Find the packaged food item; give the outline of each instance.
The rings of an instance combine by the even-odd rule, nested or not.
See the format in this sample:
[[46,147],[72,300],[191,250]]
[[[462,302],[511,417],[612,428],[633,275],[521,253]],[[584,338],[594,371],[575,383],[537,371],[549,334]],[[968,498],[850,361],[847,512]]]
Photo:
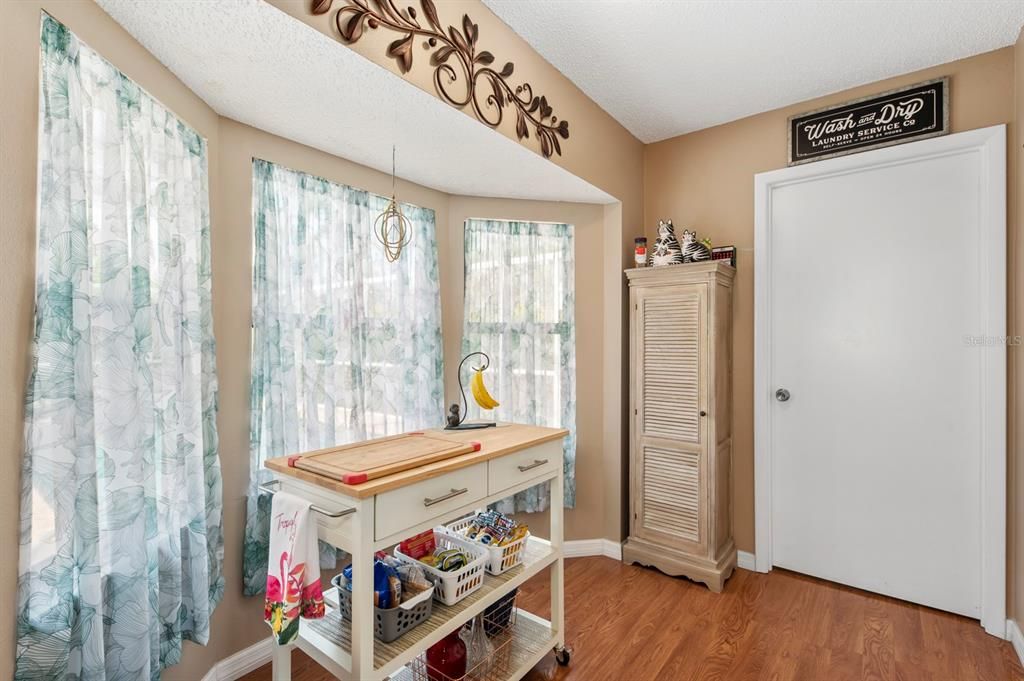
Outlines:
[[437,569],[446,572],[456,571],[466,566],[471,562],[471,558],[463,551],[459,549],[447,549],[445,550],[439,550],[434,554],[435,561],[433,566]]
[[424,556],[430,555],[434,553],[436,546],[433,530],[428,530],[402,541],[399,545],[400,549],[403,554],[414,559],[420,559]]
[[[399,549],[403,555],[417,560],[421,563],[437,570],[448,572],[458,570],[472,563],[473,557],[459,548],[448,548],[437,546],[434,532],[430,530],[406,539],[399,544]],[[402,561],[396,561],[396,568],[401,570]],[[423,575],[424,580],[428,579]]]
[[521,523],[510,517],[497,511],[490,510],[479,513],[464,531],[464,536],[468,539],[490,546],[504,546],[514,542],[526,536],[528,532],[528,525]]
[[401,579],[403,587],[403,593],[407,593],[414,590],[418,592],[429,587],[433,584],[427,579],[425,572],[419,567],[413,564],[394,561],[398,564],[396,568]]
[[516,526],[505,540],[503,544],[508,544],[513,543],[525,537],[529,532],[527,524],[520,524]]
[[[375,607],[382,609],[389,609],[401,603],[402,599],[402,586],[401,579],[397,570],[382,559],[375,559],[374,564],[373,589]],[[352,565],[350,564],[343,569],[342,573],[345,579],[345,587],[351,592]]]

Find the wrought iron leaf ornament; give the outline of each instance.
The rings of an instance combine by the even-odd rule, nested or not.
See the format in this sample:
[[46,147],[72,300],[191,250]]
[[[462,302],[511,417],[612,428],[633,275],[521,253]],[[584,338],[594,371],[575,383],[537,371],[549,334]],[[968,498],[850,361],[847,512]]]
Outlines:
[[[395,0],[341,0],[346,4],[337,10],[334,18],[336,26],[344,42],[354,43],[362,37],[365,27],[374,30],[383,27],[402,35],[388,45],[387,55],[395,60],[403,74],[412,70],[416,36],[424,37],[423,48],[431,51],[430,64],[434,68],[433,81],[439,95],[450,104],[460,108],[471,105],[478,120],[495,129],[502,123],[506,107],[515,112],[517,137],[521,140],[529,139],[532,130],[545,157],[562,154],[560,140],[569,139],[568,121],[558,119],[545,96],[537,96],[528,82],[512,86],[508,81],[515,69],[513,62],[506,62],[499,71],[492,67],[497,60],[491,52],[478,49],[479,27],[468,15],[463,15],[461,27],[449,26],[445,29],[440,21],[433,0],[419,0],[424,20],[413,4],[400,9]],[[313,14],[325,14],[331,11],[333,0],[310,0]]]

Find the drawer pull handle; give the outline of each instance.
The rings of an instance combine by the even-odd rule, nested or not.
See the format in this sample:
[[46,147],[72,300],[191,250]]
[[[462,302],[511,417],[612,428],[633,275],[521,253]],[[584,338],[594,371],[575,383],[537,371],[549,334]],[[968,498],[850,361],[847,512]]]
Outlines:
[[538,467],[548,463],[548,459],[541,460],[537,459],[532,464],[526,465],[519,465],[518,468],[521,472],[526,472],[530,470]]
[[468,492],[468,488],[456,489],[452,488],[449,493],[432,499],[428,498],[424,498],[424,506],[428,507],[455,497]]

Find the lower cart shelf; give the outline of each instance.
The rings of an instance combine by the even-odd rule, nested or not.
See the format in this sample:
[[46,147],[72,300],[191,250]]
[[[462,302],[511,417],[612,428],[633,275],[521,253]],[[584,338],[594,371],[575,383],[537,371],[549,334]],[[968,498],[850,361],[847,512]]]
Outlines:
[[[492,666],[484,674],[475,674],[452,681],[513,681],[521,678],[557,645],[557,638],[552,630],[550,622],[519,608],[516,614],[515,621],[508,632],[511,637],[507,650],[503,651],[500,662]],[[390,677],[395,681],[430,681],[423,655],[415,659],[407,666]]]
[[[530,536],[525,552],[523,564],[497,576],[487,575],[481,588],[452,607],[435,602],[430,618],[391,643],[374,641],[374,656],[375,678],[383,678],[408,671],[402,669],[419,656],[429,647],[557,560],[559,553],[549,542]],[[351,652],[350,622],[344,620],[336,608],[330,607],[325,617],[318,620],[302,620],[297,646],[338,677],[344,677],[351,668]],[[553,638],[550,622],[519,609],[516,627],[526,627],[524,633],[536,632],[538,627],[546,627],[546,638]],[[547,642],[547,648],[540,651],[531,665],[523,670],[524,675],[555,643]],[[324,594],[329,604],[338,597],[329,591]],[[523,640],[534,640],[528,636]]]

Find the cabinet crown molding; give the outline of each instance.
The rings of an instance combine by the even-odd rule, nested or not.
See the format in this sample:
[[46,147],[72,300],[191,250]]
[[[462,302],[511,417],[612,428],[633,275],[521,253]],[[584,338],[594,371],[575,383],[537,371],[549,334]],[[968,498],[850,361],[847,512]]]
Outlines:
[[737,270],[724,260],[696,263],[691,263],[653,267],[634,268],[625,270],[625,274],[631,286],[638,284],[646,285],[675,284],[690,282],[706,282],[711,277],[715,277],[724,284],[731,285]]

